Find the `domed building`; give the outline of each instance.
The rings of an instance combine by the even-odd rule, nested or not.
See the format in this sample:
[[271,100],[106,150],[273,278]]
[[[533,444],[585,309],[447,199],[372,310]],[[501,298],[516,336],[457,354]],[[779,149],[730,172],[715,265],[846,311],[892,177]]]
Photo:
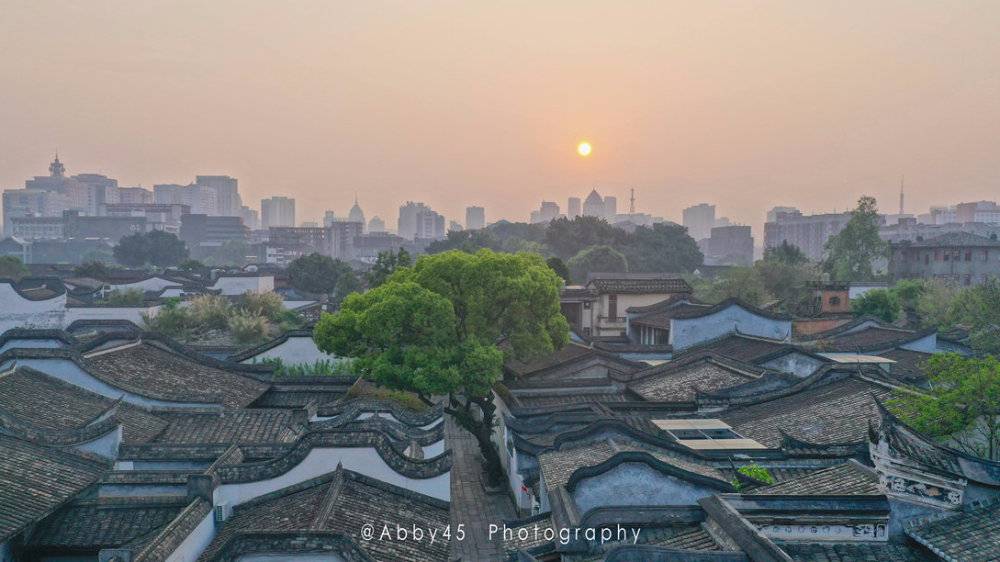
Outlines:
[[363,226],[366,223],[365,216],[363,211],[360,207],[356,195],[354,203],[348,214],[348,221],[351,222],[361,223]]

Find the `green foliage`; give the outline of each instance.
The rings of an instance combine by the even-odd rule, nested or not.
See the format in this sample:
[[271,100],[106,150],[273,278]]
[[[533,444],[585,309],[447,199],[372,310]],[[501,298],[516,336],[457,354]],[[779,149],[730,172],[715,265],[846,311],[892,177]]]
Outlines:
[[499,456],[491,439],[495,409],[491,387],[500,380],[505,353],[498,347],[501,342],[509,356],[525,359],[553,351],[568,342],[568,325],[559,308],[559,291],[563,281],[536,255],[495,253],[487,249],[473,254],[455,251],[421,257],[412,268],[399,269],[383,284],[367,292],[348,294],[337,313],[323,315],[313,333],[319,349],[338,356],[353,358],[360,374],[386,388],[414,392],[427,404],[434,395],[448,396],[446,410],[460,425],[476,437],[487,464],[491,480],[498,482],[502,474]]
[[[768,469],[756,463],[749,463],[738,468],[736,472],[755,480],[769,485],[777,482]],[[734,478],[732,482],[735,489],[740,490],[742,485],[738,479]]]
[[714,303],[731,298],[737,298],[747,303],[758,306],[768,301],[772,298],[764,285],[763,279],[756,269],[752,267],[733,267],[728,269],[712,282],[699,283],[694,286],[696,298],[707,302]]
[[798,246],[791,244],[786,240],[783,240],[780,246],[765,249],[763,259],[765,262],[782,264],[789,266],[805,265],[809,261],[806,255]]
[[411,392],[386,388],[363,383],[363,381],[359,381],[348,390],[347,395],[350,398],[365,397],[393,402],[404,408],[420,412],[428,409],[428,405],[423,402],[417,395]]
[[621,253],[609,246],[603,245],[585,248],[568,260],[567,265],[572,279],[578,283],[586,282],[588,274],[596,272],[625,272],[629,271],[627,258]]
[[121,264],[134,267],[140,267],[148,264],[160,267],[175,266],[188,258],[188,251],[184,243],[176,235],[160,231],[153,231],[146,233],[137,233],[122,238],[114,248],[114,258]]
[[869,281],[875,278],[873,264],[877,259],[886,257],[888,246],[879,236],[879,219],[876,201],[873,197],[863,196],[859,200],[850,220],[842,231],[828,240],[826,245],[827,257],[823,267],[831,276],[833,280],[838,282]]
[[765,260],[755,262],[753,268],[758,274],[767,294],[780,301],[779,307],[783,312],[798,316],[809,316],[816,313],[814,299],[814,287],[820,282],[822,274],[818,266],[807,261],[791,264],[783,260]]
[[410,255],[404,248],[400,248],[398,252],[388,251],[380,252],[370,270],[366,273],[366,277],[369,287],[376,287],[382,284],[398,269],[412,266],[412,259]]
[[87,277],[97,279],[106,279],[111,273],[113,269],[101,261],[88,261],[74,268],[74,276],[81,277]]
[[182,262],[178,265],[178,269],[182,271],[190,272],[195,271],[200,271],[207,268],[205,264],[198,260],[194,259],[187,259]]
[[284,319],[286,310],[285,310],[282,297],[276,293],[272,292],[257,293],[250,291],[246,291],[242,297],[241,307],[249,313],[259,315],[273,322],[279,322]]
[[341,303],[346,296],[352,293],[361,291],[363,288],[361,283],[356,274],[351,270],[346,270],[339,278],[332,297],[333,303],[337,304]]
[[144,300],[144,294],[143,290],[131,288],[111,291],[104,297],[103,302],[105,304],[115,306],[139,306],[143,304]]
[[5,278],[14,280],[18,280],[23,277],[28,275],[29,271],[17,256],[0,256],[0,278]]
[[279,358],[265,358],[259,362],[274,368],[273,373],[278,376],[321,376],[350,375],[354,373],[352,361],[339,359],[319,359],[311,363],[298,363],[286,364]]
[[571,279],[569,271],[565,263],[559,258],[554,256],[546,259],[546,265],[556,273],[561,278],[568,283]]
[[895,291],[884,289],[874,289],[866,292],[862,295],[852,301],[852,311],[855,316],[873,316],[890,323],[896,321],[901,311],[900,299]]
[[166,302],[155,315],[142,314],[143,322],[146,330],[161,333],[173,338],[184,340],[191,334],[195,327],[194,321],[189,313],[185,308],[180,306],[177,300],[171,299]]
[[292,286],[305,292],[317,294],[329,294],[333,293],[341,276],[351,271],[350,266],[343,262],[317,253],[313,253],[306,256],[299,257],[289,264],[288,273]]
[[672,223],[656,223],[650,227],[640,226],[626,239],[626,245],[619,249],[627,257],[631,270],[635,272],[687,272],[692,271],[703,263],[703,255],[693,238],[688,235],[686,228]]
[[942,440],[969,453],[995,461],[1000,460],[1000,362],[993,355],[982,358],[966,358],[956,354],[936,354],[927,361],[926,369],[931,389],[925,394],[899,391],[889,403],[890,408],[919,431]]
[[252,344],[261,342],[268,336],[268,323],[266,318],[258,314],[255,314],[245,310],[242,310],[228,317],[227,327],[236,342],[240,344]]
[[230,240],[217,247],[208,249],[202,248],[199,254],[207,266],[227,266],[242,267],[249,263],[248,258],[252,253],[250,247],[246,242],[235,240]]
[[191,299],[187,308],[192,320],[192,324],[207,330],[226,329],[233,312],[231,304],[225,297],[217,295],[200,295]]
[[625,245],[629,235],[623,230],[616,228],[603,219],[590,216],[579,216],[572,219],[558,218],[550,222],[545,232],[545,242],[557,256],[567,259],[578,254],[586,248],[594,246],[611,246],[618,248]]

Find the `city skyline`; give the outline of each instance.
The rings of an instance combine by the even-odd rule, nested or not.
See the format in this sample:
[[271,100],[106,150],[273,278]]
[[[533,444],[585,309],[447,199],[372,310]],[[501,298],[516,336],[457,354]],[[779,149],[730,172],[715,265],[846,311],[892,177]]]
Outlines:
[[[324,3],[171,6],[109,2],[99,7],[41,2],[6,7],[0,33],[0,73],[19,76],[0,92],[0,119],[6,126],[0,145],[0,187],[11,188],[43,169],[56,148],[64,153],[73,173],[102,171],[126,185],[168,183],[200,173],[238,176],[247,202],[281,192],[299,200],[306,220],[321,221],[323,209],[348,207],[357,190],[368,213],[387,219],[405,198],[424,201],[450,218],[461,218],[467,205],[483,205],[493,217],[524,218],[542,199],[560,202],[594,188],[625,201],[628,189],[637,188],[639,210],[678,221],[682,208],[704,201],[727,202],[719,212],[759,229],[764,210],[790,204],[810,213],[848,209],[861,193],[875,195],[887,210],[894,209],[899,176],[906,174],[908,206],[919,209],[953,200],[991,199],[1000,178],[994,159],[1000,142],[1000,82],[991,66],[1000,50],[996,29],[1000,6],[986,2],[917,6],[901,1],[870,6],[861,25],[852,11],[829,4],[767,3],[754,8],[719,4],[637,4],[633,9],[607,13],[599,3],[491,6],[455,4],[426,7],[386,3],[334,7]],[[581,159],[576,145],[589,140],[593,153]]]

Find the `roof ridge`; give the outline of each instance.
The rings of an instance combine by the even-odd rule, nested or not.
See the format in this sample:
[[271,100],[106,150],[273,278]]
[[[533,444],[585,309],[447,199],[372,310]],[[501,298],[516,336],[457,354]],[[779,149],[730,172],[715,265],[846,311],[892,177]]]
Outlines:
[[325,526],[326,521],[328,520],[345,485],[344,468],[341,462],[338,461],[334,474],[327,491],[320,505],[320,508],[314,519],[310,528],[312,530],[322,530]]

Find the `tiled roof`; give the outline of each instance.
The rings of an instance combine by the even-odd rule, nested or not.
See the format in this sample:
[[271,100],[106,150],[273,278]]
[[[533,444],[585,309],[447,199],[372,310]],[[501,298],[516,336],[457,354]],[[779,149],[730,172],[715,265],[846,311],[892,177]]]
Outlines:
[[813,472],[804,476],[779,483],[754,489],[748,492],[749,494],[770,495],[880,495],[884,492],[878,487],[878,480],[873,470],[861,466],[857,463],[849,461],[839,465]]
[[599,465],[611,459],[620,453],[646,453],[657,460],[687,472],[728,484],[729,480],[723,472],[705,464],[700,464],[684,457],[681,453],[674,452],[629,440],[614,440],[608,439],[591,443],[545,452],[539,455],[538,461],[547,486],[551,490],[567,484],[575,472],[581,468]]
[[1000,241],[978,235],[968,232],[950,232],[939,236],[919,241],[911,242],[910,247],[1000,247]]
[[41,519],[100,478],[108,467],[101,463],[64,451],[59,451],[0,434],[0,544],[25,527]]
[[681,402],[693,401],[698,392],[713,391],[742,384],[757,378],[756,373],[742,372],[706,356],[690,363],[678,365],[668,363],[641,373],[642,377],[629,385],[629,389],[648,401]]
[[662,329],[670,329],[670,319],[677,317],[690,317],[689,315],[698,313],[714,308],[710,305],[702,304],[695,304],[687,302],[680,302],[671,306],[659,308],[659,309],[641,314],[630,319],[630,324],[642,325]]
[[[916,562],[936,560],[936,559],[904,544],[890,543],[834,543],[830,544],[814,543],[787,543],[780,546],[794,560],[798,562]],[[976,560],[986,560],[986,558],[970,558],[969,561]]]
[[597,403],[624,402],[628,399],[623,392],[603,392],[599,393],[581,392],[569,394],[561,392],[549,394],[528,394],[516,396],[518,405],[525,408],[531,408],[554,407],[578,404]]
[[926,362],[933,354],[903,349],[893,349],[878,355],[897,361],[891,368],[892,375],[904,379],[912,381],[921,381],[927,379],[926,370]]
[[813,385],[793,394],[731,410],[722,415],[721,419],[733,427],[739,434],[773,448],[781,447],[783,432],[802,441],[819,444],[839,444],[861,442],[866,438],[869,421],[876,417],[872,395],[882,398],[887,397],[890,391],[886,388],[869,382],[849,377],[842,380],[820,385]]
[[156,439],[156,443],[173,444],[197,444],[202,445],[225,444],[285,443],[294,441],[304,428],[294,419],[292,410],[282,409],[241,409],[239,410],[225,410],[221,413],[189,414],[171,414],[162,416],[171,423]]
[[675,549],[703,551],[710,550],[720,550],[719,545],[715,541],[701,525],[700,525],[678,531],[672,531],[668,533],[663,531],[650,533],[650,536],[644,537],[644,543],[662,547],[666,547]]
[[321,405],[333,402],[345,396],[348,389],[340,390],[286,390],[271,388],[254,402],[251,406],[259,408],[301,408],[311,403]]
[[824,351],[837,351],[852,352],[860,350],[867,350],[887,348],[902,344],[927,335],[930,332],[916,332],[908,330],[880,327],[868,327],[857,331],[831,337],[816,341],[815,346]]
[[449,523],[449,508],[447,503],[339,468],[335,472],[261,497],[236,507],[231,517],[201,556],[201,561],[218,560],[223,553],[227,543],[239,536],[273,533],[279,531],[304,531],[336,533],[349,538],[374,560],[385,561],[403,560],[422,561],[437,561],[448,559],[448,540],[438,536],[437,541],[362,540],[362,526],[370,523],[380,531],[384,523],[394,530],[396,526],[444,529]]
[[907,534],[946,560],[950,561],[981,560],[1000,560],[1000,503],[994,502],[983,507],[967,508],[967,511],[954,516],[934,521],[907,529]]
[[527,361],[509,360],[504,367],[519,376],[525,376],[534,372],[549,368],[581,358],[595,353],[593,350],[585,346],[573,343],[569,343],[553,353],[549,353],[538,358]]
[[252,402],[267,390],[268,385],[247,376],[203,364],[146,342],[137,343],[106,351],[94,352],[84,356],[84,362],[92,374],[115,386],[141,395],[163,400],[201,402],[210,402],[214,396],[220,397],[225,406],[233,408],[244,407]]
[[591,273],[588,277],[586,286],[595,288],[602,293],[637,294],[677,293],[682,292],[689,293],[693,290],[686,281],[677,274],[665,273]]
[[145,442],[157,435],[168,424],[157,416],[130,404],[115,401],[52,377],[36,370],[22,367],[6,375],[0,376],[0,413],[9,414],[38,428],[60,430],[80,428],[92,422],[111,408],[115,406],[115,414],[124,427],[124,441],[131,443]]
[[187,504],[189,500],[172,498],[164,499],[145,498],[142,502],[118,499],[104,500],[82,500],[74,502],[49,517],[33,532],[28,547],[33,548],[94,549],[120,547],[126,545],[134,547],[171,522]]
[[675,359],[679,359],[685,355],[694,353],[701,354],[709,353],[741,361],[750,362],[785,348],[788,344],[780,341],[753,337],[736,334],[732,334],[687,349],[683,354],[679,354]]

